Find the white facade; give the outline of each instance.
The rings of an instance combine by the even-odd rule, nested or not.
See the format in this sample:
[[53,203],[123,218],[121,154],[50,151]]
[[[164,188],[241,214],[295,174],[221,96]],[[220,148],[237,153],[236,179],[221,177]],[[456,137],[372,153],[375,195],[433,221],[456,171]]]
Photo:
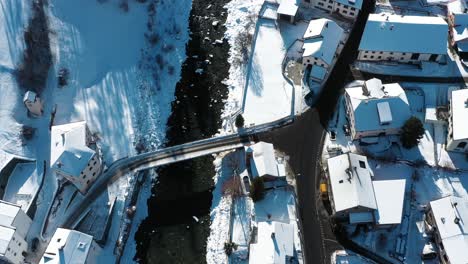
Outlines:
[[447,3],[447,10],[448,11],[447,18],[449,27],[449,31],[450,45],[457,50],[459,56],[463,59],[468,59],[468,5],[465,0],[457,0]]
[[448,196],[430,202],[428,211],[426,214],[426,223],[430,226],[426,229],[433,230],[434,237],[439,253],[439,261],[443,264],[466,264],[468,259],[468,200],[452,196]]
[[35,92],[31,91],[27,91],[23,99],[23,102],[27,108],[30,113],[35,116],[41,116],[43,113],[43,104],[41,100],[36,94]]
[[27,252],[27,243],[25,239],[31,225],[32,221],[22,210],[20,206],[0,200],[0,260],[7,261],[13,263],[23,263],[24,261],[23,252]]
[[310,21],[307,29],[303,36],[304,42],[302,49],[302,58],[303,70],[309,66],[314,67],[320,67],[327,70],[334,60],[343,45],[342,39],[344,34],[344,30],[332,20],[323,18]]
[[448,25],[441,17],[415,16],[404,16],[381,13],[379,14],[370,14],[363,33],[359,47],[358,60],[365,61],[393,61],[403,63],[417,63],[425,61],[444,63],[446,59],[447,51]]
[[355,0],[357,1],[351,0],[301,0],[303,5],[307,7],[314,7],[331,13],[335,13],[340,15],[344,17],[351,20],[356,20],[362,7],[363,0]]
[[406,94],[398,83],[387,84],[383,85],[379,79],[374,78],[365,82],[362,86],[346,88],[345,92],[346,110],[350,125],[351,135],[354,140],[363,138],[364,137],[394,135],[400,133],[400,129],[411,116],[411,112]]
[[468,153],[468,124],[467,120],[468,116],[468,89],[463,89],[459,90],[455,90],[451,92],[450,103],[450,116],[449,121],[447,143],[446,147],[448,151],[452,151],[463,152]]
[[58,126],[53,126],[51,130],[51,160],[52,168],[58,176],[65,178],[77,187],[81,193],[85,193],[91,185],[97,178],[100,174],[102,169],[102,164],[101,159],[96,150],[90,148],[92,137],[86,126],[86,122],[82,121]]
[[57,263],[64,264],[93,264],[97,263],[96,256],[100,253],[101,249],[94,241],[92,236],[73,230],[58,228],[50,241],[48,246],[39,264]]

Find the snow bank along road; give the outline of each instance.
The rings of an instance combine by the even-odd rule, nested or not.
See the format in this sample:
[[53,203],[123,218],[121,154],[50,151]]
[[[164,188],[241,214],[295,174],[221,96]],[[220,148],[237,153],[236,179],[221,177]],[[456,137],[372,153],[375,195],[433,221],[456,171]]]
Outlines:
[[195,141],[158,150],[141,154],[131,157],[120,159],[113,163],[98,179],[88,191],[86,195],[79,200],[77,196],[77,201],[68,209],[68,213],[62,226],[63,227],[69,228],[79,219],[81,215],[87,208],[107,187],[108,183],[114,181],[120,177],[132,171],[142,170],[198,157],[211,154],[225,151],[241,147],[251,142],[251,137],[257,133],[266,131],[286,125],[292,122],[292,117],[287,117],[274,122],[248,128],[239,133],[223,136]]

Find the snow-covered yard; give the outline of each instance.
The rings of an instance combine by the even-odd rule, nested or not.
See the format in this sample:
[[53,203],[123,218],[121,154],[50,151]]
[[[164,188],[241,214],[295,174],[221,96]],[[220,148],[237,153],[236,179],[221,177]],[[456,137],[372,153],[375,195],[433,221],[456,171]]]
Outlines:
[[[346,122],[345,103],[341,100],[335,116],[329,124],[329,129],[336,132],[336,141],[330,141],[328,135],[325,149],[339,148],[345,152],[359,152],[367,155],[374,174],[374,180],[406,179],[406,191],[401,224],[389,230],[375,229],[365,232],[361,231],[353,234],[355,226],[348,229],[351,238],[362,246],[390,260],[396,261],[392,255],[399,255],[405,258],[407,263],[422,263],[420,254],[428,238],[425,233],[423,222],[424,218],[423,207],[431,201],[445,196],[452,195],[468,199],[468,164],[465,155],[446,151],[445,146],[447,130],[446,125],[435,123],[424,123],[425,133],[418,146],[411,149],[401,147],[398,136],[380,137],[378,144],[363,146],[344,135],[343,126]],[[401,83],[408,98],[412,114],[424,121],[427,107],[433,107],[447,104],[447,94],[450,89],[457,89],[463,85],[458,83],[433,84],[423,83]],[[325,150],[324,160],[328,157]],[[329,155],[335,155],[330,150]]]

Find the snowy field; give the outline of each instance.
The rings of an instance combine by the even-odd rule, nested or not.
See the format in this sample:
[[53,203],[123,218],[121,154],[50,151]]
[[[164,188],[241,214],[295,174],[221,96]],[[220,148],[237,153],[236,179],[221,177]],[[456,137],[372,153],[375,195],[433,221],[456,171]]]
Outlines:
[[[188,18],[192,1],[160,1],[153,7],[130,0],[128,11],[119,8],[119,1],[114,0],[101,2],[94,0],[75,1],[51,0],[46,8],[49,22],[52,53],[54,60],[46,88],[40,97],[45,101],[44,115],[36,119],[29,118],[22,102],[24,91],[19,88],[13,75],[15,68],[20,62],[24,45],[23,34],[31,13],[30,1],[2,0],[0,4],[0,30],[3,36],[0,40],[0,78],[2,82],[2,94],[0,101],[0,147],[7,152],[36,159],[38,166],[37,171],[42,171],[43,160],[49,164],[50,152],[50,133],[48,127],[52,111],[56,108],[55,124],[86,120],[91,131],[99,136],[105,164],[109,165],[117,159],[135,154],[135,144],[140,141],[149,149],[154,149],[164,142],[166,120],[170,113],[176,83],[180,77],[180,67],[185,58],[185,45],[188,39]],[[44,185],[38,197],[39,206],[27,239],[41,237],[41,229],[57,185],[55,176],[47,169]],[[100,259],[105,262],[113,261],[112,256],[128,180],[124,177],[109,187],[110,197],[118,196],[108,242]],[[136,250],[133,235],[137,226],[147,214],[146,201],[150,194],[150,180],[142,188],[131,236],[123,258],[124,263],[131,263]],[[57,72],[64,67],[71,73],[67,84],[63,89],[57,86]],[[36,132],[32,140],[25,141],[19,136],[22,124],[34,127]],[[33,261],[37,261],[46,245],[41,242],[38,253],[27,256]],[[9,183],[9,189],[18,189],[22,192],[19,181]],[[155,57],[159,53],[160,66],[155,64]],[[8,191],[7,197],[15,195]],[[21,178],[22,183],[29,183]]]

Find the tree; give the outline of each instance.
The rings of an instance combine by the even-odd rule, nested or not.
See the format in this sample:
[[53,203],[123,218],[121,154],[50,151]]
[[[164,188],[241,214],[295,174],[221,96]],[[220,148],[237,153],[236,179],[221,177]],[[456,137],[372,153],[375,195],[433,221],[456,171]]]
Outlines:
[[236,243],[232,242],[225,242],[224,247],[225,252],[227,256],[231,255],[234,250],[237,250],[238,245]]
[[401,134],[400,139],[402,143],[403,147],[409,149],[418,145],[420,140],[423,136],[425,131],[422,122],[417,117],[413,116],[406,121],[401,130]]
[[250,196],[254,202],[256,202],[262,200],[264,197],[264,182],[262,177],[256,177],[253,181],[251,186],[250,187]]
[[240,128],[244,126],[244,119],[242,115],[240,114],[236,116],[235,122],[235,126],[238,128]]

